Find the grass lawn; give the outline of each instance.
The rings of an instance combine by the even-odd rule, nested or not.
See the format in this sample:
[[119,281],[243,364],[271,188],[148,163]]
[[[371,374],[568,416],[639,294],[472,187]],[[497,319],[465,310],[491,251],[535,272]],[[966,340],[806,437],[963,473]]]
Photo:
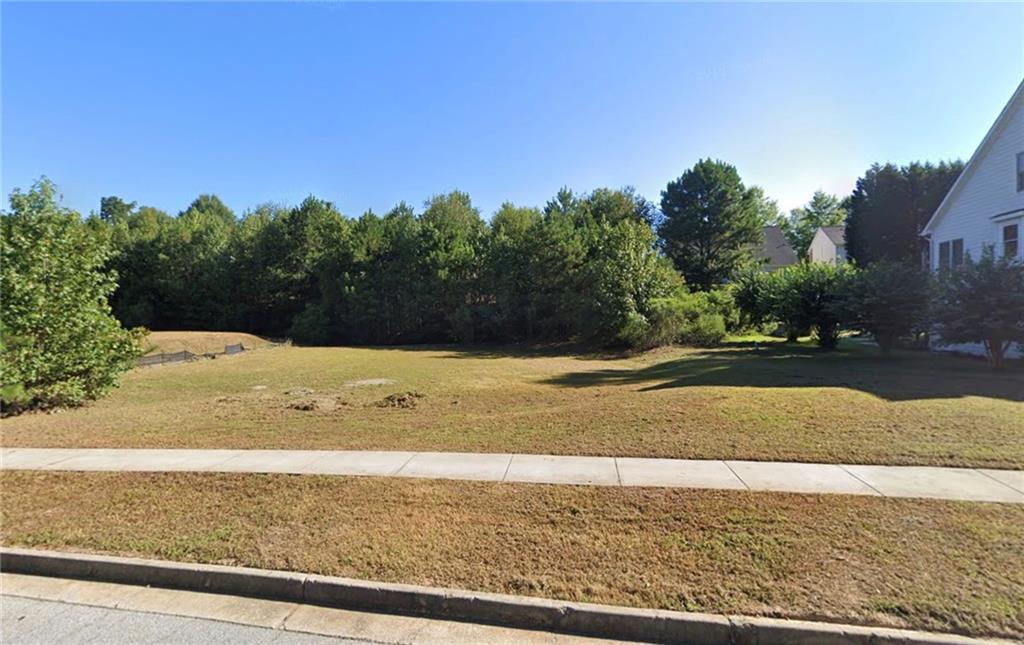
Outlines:
[[188,351],[195,354],[214,353],[223,352],[226,345],[243,344],[246,349],[254,349],[266,347],[271,345],[270,341],[251,334],[231,332],[176,331],[172,332],[164,331],[150,332],[146,340],[146,346],[148,354],[165,353],[175,353],[183,351]]
[[5,545],[108,553],[309,572],[626,605],[854,622],[1022,638],[1024,629],[1024,506],[1012,505],[722,491],[611,488],[278,475],[3,472],[0,535]]
[[[553,350],[435,347],[391,348],[318,348],[276,347],[213,360],[134,370],[111,395],[85,408],[5,419],[0,430],[4,447],[145,447],[385,449],[536,453],[1006,467],[1024,468],[1024,369],[994,371],[974,360],[908,352],[883,360],[874,348],[846,340],[841,351],[826,354],[808,345],[735,343],[711,350],[670,348],[630,357],[567,353]],[[379,406],[384,397],[410,391],[422,394]]]

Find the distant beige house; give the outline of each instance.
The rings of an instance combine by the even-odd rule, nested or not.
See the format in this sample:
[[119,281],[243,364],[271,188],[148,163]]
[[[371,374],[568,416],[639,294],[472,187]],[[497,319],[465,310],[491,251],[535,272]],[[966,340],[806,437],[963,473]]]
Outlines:
[[812,262],[823,262],[837,265],[845,263],[847,259],[845,240],[845,226],[827,226],[818,228],[811,242],[808,253],[808,260]]

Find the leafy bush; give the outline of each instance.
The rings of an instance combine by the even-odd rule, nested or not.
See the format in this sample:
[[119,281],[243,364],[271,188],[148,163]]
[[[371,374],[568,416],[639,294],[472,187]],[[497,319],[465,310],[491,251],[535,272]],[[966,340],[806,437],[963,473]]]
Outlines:
[[908,264],[885,261],[879,261],[853,273],[845,283],[838,306],[838,311],[845,324],[854,329],[870,333],[879,345],[883,354],[889,354],[898,339],[922,329],[926,321],[930,295],[929,275]]
[[720,342],[726,336],[726,326],[724,318],[715,311],[706,293],[680,293],[675,296],[653,300],[646,315],[635,314],[631,316],[620,335],[620,339],[631,347],[645,349],[679,342],[685,344],[697,346],[711,346]]
[[[580,292],[587,297],[578,308],[579,316],[577,327],[585,338],[608,344],[622,342],[624,333],[634,334],[638,318],[649,319],[655,301],[684,292],[682,280],[664,258],[659,257],[654,246],[654,235],[648,224],[624,219],[614,224],[602,223],[597,228],[598,238],[594,256],[583,268]],[[626,333],[626,328],[635,329]]]
[[773,275],[751,265],[742,270],[735,275],[733,281],[733,299],[736,309],[740,328],[759,327],[772,320],[772,297]]
[[718,345],[726,335],[726,324],[722,316],[716,313],[702,312],[684,325],[679,337],[679,343],[701,347],[708,347]]
[[0,402],[6,415],[31,407],[71,406],[97,397],[116,385],[119,376],[130,367],[141,351],[141,330],[126,331],[112,315],[107,299],[116,287],[114,273],[102,269],[109,256],[107,244],[82,224],[77,214],[57,204],[54,185],[44,178],[27,193],[13,192],[10,199],[11,211],[3,213],[0,238],[0,293],[3,297],[0,312],[2,375]]
[[934,319],[939,336],[938,343],[946,345],[961,343],[983,343],[988,359],[993,366],[999,367],[1003,365],[1006,352],[1013,343],[1024,343],[1024,264],[1006,259],[996,259],[991,248],[987,248],[976,263],[968,257],[964,265],[954,270],[944,271],[940,276],[936,297]]
[[709,310],[722,318],[727,332],[738,332],[751,326],[743,320],[735,299],[736,289],[733,285],[726,285],[720,288],[704,292]]
[[836,266],[824,263],[802,263],[787,267],[772,274],[770,278],[769,299],[772,317],[786,326],[788,339],[793,340],[805,330],[812,330],[820,347],[831,349],[836,347],[840,330],[841,314],[838,304],[846,284],[854,270],[848,265]]

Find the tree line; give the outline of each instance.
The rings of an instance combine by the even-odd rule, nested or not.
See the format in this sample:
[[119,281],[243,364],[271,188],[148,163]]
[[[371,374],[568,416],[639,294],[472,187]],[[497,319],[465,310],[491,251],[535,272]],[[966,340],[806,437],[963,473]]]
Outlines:
[[655,204],[631,189],[601,188],[581,193],[563,188],[541,208],[505,203],[487,220],[465,192],[455,191],[430,197],[419,211],[402,202],[386,213],[347,218],[329,201],[310,196],[296,207],[266,204],[238,216],[214,195],[201,195],[176,216],[114,196],[102,198],[99,211],[84,218],[60,204],[55,186],[44,178],[26,192],[15,190],[2,217],[0,289],[4,296],[0,319],[4,380],[0,387],[4,405],[60,405],[95,396],[112,384],[138,351],[138,333],[126,329],[237,330],[313,344],[405,344],[435,342],[575,341],[642,348],[674,342],[714,345],[728,332],[773,320],[789,334],[813,331],[827,341],[842,320],[855,321],[861,314],[836,314],[836,326],[820,322],[836,310],[819,302],[836,281],[835,270],[801,265],[771,278],[758,276],[757,248],[765,225],[779,225],[802,257],[817,226],[846,222],[849,253],[859,268],[886,262],[916,273],[920,270],[918,232],[963,166],[959,163],[872,166],[845,200],[818,191],[806,206],[784,215],[759,187],[745,185],[733,165],[703,159],[668,184]]
[[503,204],[488,222],[463,191],[432,196],[419,212],[404,202],[380,216],[370,211],[355,219],[344,216],[332,203],[312,196],[293,208],[266,203],[239,217],[214,195],[202,195],[176,216],[110,196],[86,223],[114,249],[109,265],[119,278],[111,303],[115,314],[126,326],[156,329],[230,329],[315,343],[382,344],[574,339],[602,343],[620,342],[628,320],[649,317],[653,300],[689,292],[712,292],[726,284],[739,268],[757,263],[753,252],[766,224],[780,225],[802,258],[818,226],[841,224],[849,213],[850,255],[861,264],[880,259],[917,263],[917,231],[962,167],[959,163],[873,166],[845,201],[818,191],[806,206],[783,216],[759,187],[746,187],[735,167],[719,161],[703,160],[667,185],[656,205],[631,189],[600,188],[584,194],[564,188],[541,208]]

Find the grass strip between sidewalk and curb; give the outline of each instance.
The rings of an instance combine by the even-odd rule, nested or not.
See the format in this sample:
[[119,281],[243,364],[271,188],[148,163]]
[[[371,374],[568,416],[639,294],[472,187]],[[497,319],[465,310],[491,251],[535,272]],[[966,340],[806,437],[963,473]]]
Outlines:
[[1022,638],[1024,627],[1024,509],[1020,505],[730,491],[601,488],[577,486],[279,475],[168,473],[72,473],[8,471],[0,474],[4,502],[0,510],[0,533],[3,545],[249,567],[636,607],[733,615],[747,615],[947,632],[976,636]]

